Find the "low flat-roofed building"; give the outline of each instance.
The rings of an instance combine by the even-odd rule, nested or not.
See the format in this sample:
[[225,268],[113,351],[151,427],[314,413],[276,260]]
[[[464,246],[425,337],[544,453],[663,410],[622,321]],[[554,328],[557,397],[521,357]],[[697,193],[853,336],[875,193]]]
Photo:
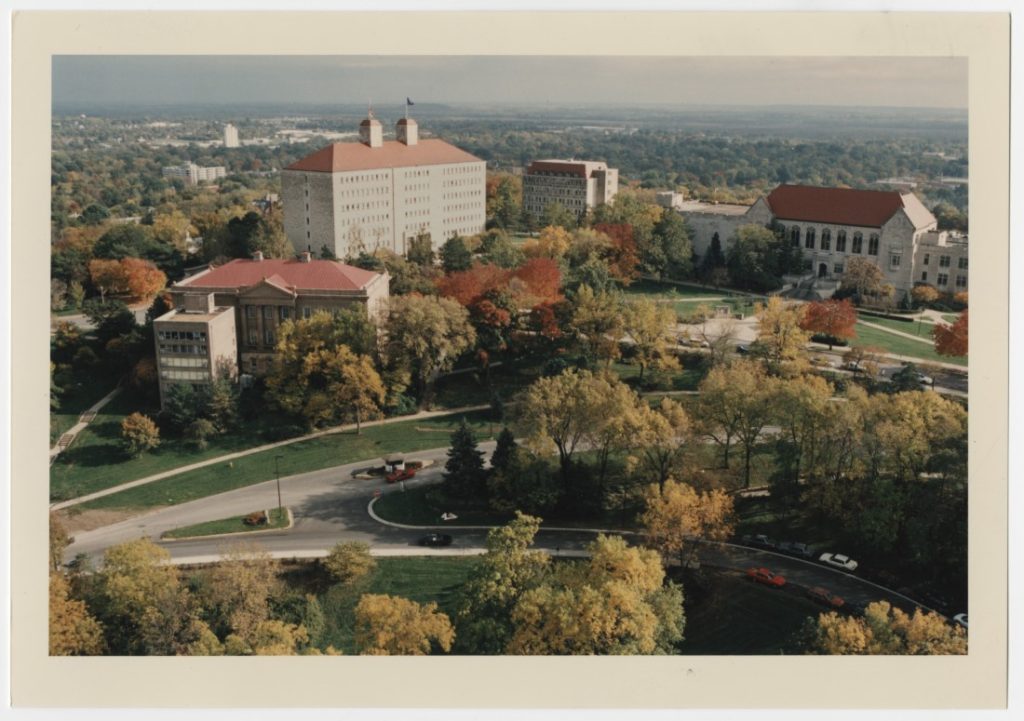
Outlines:
[[234,308],[229,305],[217,305],[214,293],[191,293],[180,298],[181,305],[154,320],[155,347],[161,406],[171,385],[187,384],[197,388],[210,385],[219,378],[234,380],[238,374],[236,329]]

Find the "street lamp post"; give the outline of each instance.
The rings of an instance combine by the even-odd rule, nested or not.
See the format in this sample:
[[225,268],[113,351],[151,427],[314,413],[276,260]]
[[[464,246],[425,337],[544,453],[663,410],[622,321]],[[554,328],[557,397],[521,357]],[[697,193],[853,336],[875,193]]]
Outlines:
[[282,456],[278,455],[274,457],[275,463],[275,469],[277,489],[278,503],[279,517],[281,514],[282,508],[280,480],[279,464],[279,460]]

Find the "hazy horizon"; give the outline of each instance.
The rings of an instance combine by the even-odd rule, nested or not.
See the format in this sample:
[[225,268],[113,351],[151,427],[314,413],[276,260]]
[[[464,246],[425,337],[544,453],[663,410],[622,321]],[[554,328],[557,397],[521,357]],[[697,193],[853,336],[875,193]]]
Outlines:
[[486,106],[552,106],[665,107],[702,109],[815,107],[828,108],[967,110],[967,64],[963,58],[632,57],[470,56],[332,56],[328,57],[216,56],[54,56],[53,61],[53,107],[106,105],[111,107],[248,105],[347,106],[400,106],[407,96],[419,105]]

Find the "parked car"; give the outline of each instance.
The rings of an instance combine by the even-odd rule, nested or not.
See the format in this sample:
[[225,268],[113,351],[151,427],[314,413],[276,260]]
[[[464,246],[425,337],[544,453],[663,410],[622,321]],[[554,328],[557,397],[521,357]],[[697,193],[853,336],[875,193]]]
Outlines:
[[765,568],[760,568],[752,567],[747,570],[746,574],[748,578],[756,582],[778,588],[784,586],[786,582],[784,577],[773,573]]
[[855,361],[847,361],[843,363],[842,368],[849,371],[856,373],[861,372],[862,368],[860,366],[859,362]]
[[966,630],[968,627],[968,613],[960,613],[953,617],[954,622]]
[[386,481],[389,483],[393,483],[407,480],[413,478],[416,473],[416,469],[407,467],[405,468],[396,470],[386,476]]
[[807,597],[814,601],[835,609],[842,608],[845,604],[845,600],[822,587],[812,587],[807,589],[806,593]]
[[824,553],[819,557],[819,561],[824,564],[850,572],[855,571],[859,564],[854,560],[843,554],[832,553]]
[[690,338],[687,340],[687,344],[691,347],[702,348],[708,348],[711,346],[707,340],[696,338]]
[[746,534],[740,538],[742,544],[770,550],[776,549],[776,543],[764,534]]
[[741,345],[736,345],[736,352],[739,354],[750,354],[750,347],[747,345]]
[[432,547],[445,547],[451,545],[453,540],[452,536],[447,534],[431,533],[419,538],[419,544],[423,546]]
[[916,372],[915,375],[916,379],[921,383],[925,385],[934,386],[934,380],[932,377],[920,372]]
[[786,541],[779,543],[777,549],[782,552],[802,558],[813,559],[813,551],[807,544],[800,542],[790,542]]

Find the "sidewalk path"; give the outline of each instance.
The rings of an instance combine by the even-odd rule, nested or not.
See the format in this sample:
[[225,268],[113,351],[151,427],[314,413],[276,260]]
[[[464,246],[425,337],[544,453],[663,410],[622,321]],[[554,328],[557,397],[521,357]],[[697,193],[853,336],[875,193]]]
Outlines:
[[[175,468],[89,494],[50,505],[50,510],[60,510],[132,488],[151,483],[186,472],[250,455],[325,436],[355,430],[355,423],[326,429],[302,436],[293,438],[207,459],[203,461]],[[419,420],[489,409],[491,405],[477,405],[434,411],[422,411],[409,415],[383,419],[375,421],[364,422],[360,425],[365,428],[407,421]]]
[[80,415],[79,420],[76,424],[58,438],[57,443],[49,450],[49,461],[51,465],[59,454],[72,443],[75,438],[96,416],[100,410],[121,392],[122,388],[119,384],[117,387]]

